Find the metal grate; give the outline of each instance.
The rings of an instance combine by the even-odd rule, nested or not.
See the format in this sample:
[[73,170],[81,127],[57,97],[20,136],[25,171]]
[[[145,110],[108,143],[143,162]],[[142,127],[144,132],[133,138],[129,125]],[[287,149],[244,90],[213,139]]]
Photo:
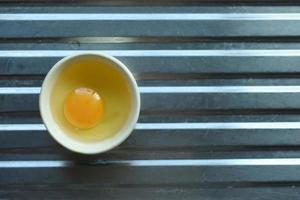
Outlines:
[[[299,195],[300,175],[300,47],[299,43],[300,27],[300,8],[295,6],[257,7],[227,7],[223,4],[217,7],[194,6],[200,2],[188,1],[192,6],[179,6],[178,0],[173,6],[131,6],[125,2],[120,3],[125,7],[113,7],[111,3],[89,1],[93,6],[78,1],[76,5],[59,4],[55,0],[48,5],[32,6],[30,2],[22,1],[25,5],[3,4],[0,10],[0,198],[61,199],[209,199],[297,199]],[[43,78],[50,68],[63,57],[79,51],[106,52],[121,59],[134,73],[140,87],[142,100],[141,116],[134,132],[120,147],[101,155],[83,156],[72,153],[57,144],[47,133],[39,115],[38,106],[38,95]],[[253,1],[244,1],[252,5]]]

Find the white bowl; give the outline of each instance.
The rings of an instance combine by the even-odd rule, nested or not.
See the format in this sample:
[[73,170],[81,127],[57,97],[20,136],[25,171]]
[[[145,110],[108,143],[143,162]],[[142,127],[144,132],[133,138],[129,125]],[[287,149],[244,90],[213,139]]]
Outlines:
[[[127,68],[124,64],[117,59],[111,56],[105,54],[99,53],[83,53],[66,57],[56,63],[48,73],[43,83],[41,90],[39,101],[40,112],[44,123],[49,132],[56,141],[65,147],[75,152],[86,154],[94,154],[104,152],[109,150],[117,146],[121,143],[130,135],[133,130],[138,119],[140,108],[140,96],[137,84],[131,72]],[[64,132],[55,121],[51,111],[50,102],[51,92],[55,83],[56,79],[61,72],[64,67],[66,62],[71,60],[71,59],[84,57],[85,56],[93,56],[97,59],[107,60],[113,64],[126,78],[129,84],[133,94],[132,101],[133,106],[130,112],[129,117],[127,121],[124,125],[113,137],[99,141],[91,143],[87,143],[82,141],[77,140]]]

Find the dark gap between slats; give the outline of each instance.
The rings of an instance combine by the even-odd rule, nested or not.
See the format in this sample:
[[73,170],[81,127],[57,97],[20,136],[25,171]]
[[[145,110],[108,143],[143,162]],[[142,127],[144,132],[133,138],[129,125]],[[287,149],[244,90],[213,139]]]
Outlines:
[[32,148],[10,148],[0,149],[1,157],[1,161],[14,161],[18,160],[27,161],[31,161],[36,160],[41,161],[54,160],[52,161],[63,160],[75,161],[74,166],[91,167],[99,167],[105,165],[109,165],[113,167],[123,166],[117,163],[105,164],[93,164],[99,161],[109,162],[119,160],[144,160],[187,159],[266,159],[264,158],[273,159],[279,159],[277,158],[288,159],[299,158],[299,150],[271,151],[256,151],[252,150],[248,151],[213,151],[209,149],[200,151],[196,149],[189,149],[181,151],[180,146],[175,150],[156,150],[156,147],[151,150],[144,150],[141,148],[133,148],[129,150],[112,150],[103,154],[91,156],[86,155],[84,156],[70,152],[62,147],[43,147]]
[[[300,95],[299,93],[240,93],[236,94],[226,93],[193,93],[189,94],[181,93],[170,94],[166,93],[142,93],[141,98],[142,104],[141,111],[150,110],[164,112],[166,113],[175,109],[180,111],[198,109],[196,110],[217,109],[223,110],[238,109],[273,109],[277,110],[278,109],[282,110],[287,109],[299,109],[300,105],[299,99]],[[33,95],[31,94],[2,94],[0,98],[2,102],[0,106],[0,111],[38,111],[38,94]]]
[[[181,153],[188,152],[192,153],[193,152],[224,152],[222,153],[229,152],[256,152],[261,151],[273,153],[276,153],[276,151],[299,151],[300,147],[296,145],[271,145],[267,146],[257,145],[250,145],[243,144],[239,145],[209,145],[205,146],[203,145],[196,147],[198,146],[189,146],[167,147],[141,147],[143,146],[135,147],[121,147],[123,146],[118,147],[117,151],[130,151],[138,149],[140,151],[145,153],[153,151],[154,153],[155,151],[162,152],[172,152],[170,151]],[[4,149],[0,148],[0,152]],[[261,155],[257,154],[257,158]]]
[[[286,108],[288,109],[202,109],[196,110],[198,109],[186,110],[171,110],[167,112],[166,111],[152,110],[142,110],[140,114],[140,118],[142,118],[148,116],[152,117],[163,116],[170,116],[168,115],[177,116],[184,115],[185,117],[189,116],[193,117],[194,116],[202,116],[200,115],[207,116],[212,116],[217,115],[221,116],[236,115],[240,116],[245,115],[299,115],[300,113],[300,108],[298,109],[290,109]],[[10,111],[6,112],[6,111],[0,112],[0,116],[9,118],[20,117],[35,117],[40,118],[40,116],[39,111],[32,111],[28,110],[26,111]]]
[[[292,122],[299,122],[300,118],[300,113],[299,109],[291,110],[293,109],[282,110],[270,109],[272,110],[262,109],[263,110],[255,109],[254,110],[248,109],[235,109],[229,110],[215,109],[193,110],[160,111],[142,110],[139,117],[138,123],[227,123],[242,122],[240,123],[249,122]],[[13,112],[0,112],[0,124],[39,124],[43,123],[38,111],[17,111]]]
[[261,79],[282,78],[300,78],[300,73],[294,73],[290,72],[292,73],[149,73],[135,74],[135,75],[138,79],[145,80],[173,80],[171,79],[179,80],[183,80],[210,79],[243,79],[256,78]]
[[299,150],[293,151],[227,151],[223,152],[215,151],[196,151],[196,152],[192,150],[184,151],[177,150],[163,151],[156,150],[155,148],[151,151],[143,151],[142,149],[120,150],[112,150],[104,154],[96,156],[82,156],[69,152],[68,153],[66,149],[58,151],[53,146],[52,149],[41,148],[31,149],[31,153],[23,147],[24,151],[20,148],[16,150],[12,148],[9,150],[1,151],[1,161],[14,161],[19,160],[28,161],[37,160],[41,161],[54,160],[66,160],[77,161],[82,163],[78,165],[85,166],[92,166],[94,165],[84,164],[89,161],[93,162],[99,160],[111,161],[123,159],[124,160],[144,160],[167,159],[261,159],[270,158],[268,159],[277,158],[284,158],[284,159],[288,158],[292,159],[295,158],[299,158]]
[[1,190],[10,190],[15,189],[19,191],[27,191],[25,190],[35,191],[63,190],[89,190],[110,189],[133,189],[131,188],[139,189],[143,188],[148,189],[153,189],[157,188],[164,189],[190,189],[213,188],[257,188],[274,187],[278,188],[287,187],[300,187],[300,181],[275,181],[269,182],[265,181],[259,182],[252,181],[244,182],[224,182],[210,182],[200,183],[194,184],[196,183],[187,184],[189,183],[169,184],[135,184],[131,185],[131,184],[114,185],[92,184],[62,184],[58,183],[48,184],[0,184]]
[[141,115],[155,116],[160,115],[173,115],[171,116],[178,115],[189,115],[193,116],[206,115],[278,115],[296,115],[300,114],[300,109],[202,109],[200,110],[195,109],[191,110],[175,110],[167,112],[161,112],[154,110],[150,110],[142,111]]
[[[0,147],[0,152],[5,158],[5,154],[25,154],[29,155],[40,154],[56,154],[58,153],[71,159],[77,159],[88,162],[97,160],[98,159],[106,158],[110,160],[121,156],[123,159],[126,154],[130,155],[127,159],[133,158],[138,155],[142,155],[142,159],[151,159],[150,155],[155,155],[156,159],[163,159],[167,157],[180,158],[209,158],[220,159],[226,157],[230,152],[230,158],[254,158],[264,158],[268,157],[273,158],[273,157],[288,158],[299,157],[300,152],[300,147],[297,145],[252,145],[243,144],[231,145],[204,145],[200,144],[197,146],[184,146],[182,145],[161,147],[155,146],[137,146],[124,143],[117,147],[103,154],[93,155],[82,155],[74,153],[64,148],[54,141],[49,134],[45,131],[38,134],[47,134],[48,139],[51,139],[51,144],[45,145],[45,144],[20,147]],[[188,137],[188,133],[187,135],[181,137]],[[127,142],[130,142],[130,136],[129,138]],[[24,138],[24,136],[20,136],[20,138]],[[277,155],[281,153],[281,157]],[[7,135],[8,138],[12,136]],[[273,153],[276,156],[272,156]],[[154,135],[150,137],[155,137]]]
[[[300,78],[300,73],[293,72],[275,73],[174,73],[134,73],[135,78],[139,81],[162,81],[166,80],[187,81],[198,80],[219,79],[276,79],[285,79]],[[10,82],[12,87],[14,86],[17,87],[20,83],[22,86],[22,82],[17,82],[15,86],[13,81],[33,81],[33,84],[40,83],[40,85],[32,85],[35,86],[40,86],[43,80],[45,78],[45,74],[38,75],[38,74],[34,75],[30,74],[26,75],[0,75],[0,81],[6,81]],[[146,83],[150,84],[151,82]],[[163,81],[162,83],[161,85],[163,85]]]
[[0,73],[0,80],[6,80],[10,81],[15,80],[43,80],[45,77],[45,75],[29,75],[31,74],[25,75],[1,75]]
[[262,197],[267,200],[268,199],[284,200],[289,199],[297,199],[300,193],[297,187],[265,187],[233,188],[229,186],[222,188],[196,188],[182,187],[180,183],[178,187],[170,188],[161,186],[160,188],[143,188],[135,187],[137,184],[130,187],[125,187],[121,188],[117,187],[106,187],[102,188],[99,184],[97,189],[95,186],[94,189],[85,189],[84,184],[82,184],[82,188],[78,187],[75,189],[66,189],[65,191],[63,185],[60,190],[58,189],[53,189],[49,188],[49,190],[44,189],[38,190],[21,190],[5,188],[0,191],[2,199],[27,199],[27,197],[31,197],[31,199],[44,199],[46,191],[48,199],[77,199],[73,197],[86,197],[83,199],[100,199],[117,200],[121,199],[124,200],[141,199],[145,200],[162,199],[183,200],[181,199],[190,200],[200,199],[213,200],[223,200],[236,199],[248,200],[259,199]]
[[[237,85],[242,86],[253,86],[288,85],[300,85],[300,73],[136,73],[134,75],[137,81],[139,86],[153,86],[157,87],[162,86],[225,86],[233,86]],[[43,75],[0,75],[0,87],[40,87],[45,77],[44,73]]]
[[[227,123],[242,122],[240,123],[249,122],[289,122],[299,122],[300,118],[300,111],[285,111],[281,112],[277,111],[243,111],[235,113],[235,111],[231,111],[229,110],[224,112],[220,109],[221,110],[203,111],[193,112],[192,110],[188,111],[177,111],[173,112],[159,111],[153,112],[141,111],[138,123],[216,123]],[[28,111],[13,113],[7,112],[0,112],[0,124],[41,124],[42,120],[38,111],[34,112]]]
[[[215,146],[211,145],[209,146],[204,146],[200,148],[195,147],[195,150],[205,151],[222,152],[248,152],[255,151],[274,152],[274,153],[277,151],[299,151],[300,149],[300,147],[296,145],[276,145],[270,146],[250,145],[217,145]],[[188,149],[190,148],[193,149],[193,147],[185,147]],[[183,150],[186,148],[182,146]],[[259,154],[256,155],[259,156]]]

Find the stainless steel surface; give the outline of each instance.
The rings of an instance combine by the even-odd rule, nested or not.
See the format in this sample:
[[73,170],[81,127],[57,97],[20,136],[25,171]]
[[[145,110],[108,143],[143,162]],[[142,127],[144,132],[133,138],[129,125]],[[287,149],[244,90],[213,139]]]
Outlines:
[[[3,5],[0,10],[0,198],[9,199],[97,199],[241,199],[297,199],[300,194],[300,139],[299,135],[300,123],[300,44],[300,9],[297,5],[285,6],[259,6],[255,7],[234,5],[205,6],[200,3],[183,6],[178,4],[154,7],[148,6],[131,6],[130,1],[126,7],[102,6],[106,2],[94,1],[94,5],[84,5],[79,0],[76,5],[60,5],[59,1],[46,5]],[[43,78],[54,63],[65,56],[82,52],[104,52],[117,57],[133,71],[138,82],[142,98],[141,115],[133,135],[119,147],[102,155],[84,156],[72,153],[58,145],[47,133],[39,115],[38,106],[38,96]]]

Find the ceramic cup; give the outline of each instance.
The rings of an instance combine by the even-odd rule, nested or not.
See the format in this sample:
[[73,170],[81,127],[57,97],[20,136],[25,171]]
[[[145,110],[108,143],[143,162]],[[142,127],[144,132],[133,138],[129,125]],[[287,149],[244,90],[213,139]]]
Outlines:
[[[113,57],[106,54],[100,53],[82,53],[79,54],[68,56],[56,63],[48,73],[42,85],[39,101],[40,112],[44,123],[48,131],[53,138],[59,143],[70,150],[80,153],[87,154],[94,154],[104,152],[109,150],[117,146],[121,143],[130,135],[133,130],[138,119],[140,108],[140,95],[137,84],[132,74],[124,64],[117,59]],[[114,67],[121,73],[123,74],[125,78],[128,83],[132,95],[131,100],[133,105],[130,111],[128,119],[114,136],[106,139],[94,142],[84,142],[76,139],[65,133],[63,129],[57,124],[52,113],[50,103],[51,96],[55,81],[65,67],[68,66],[65,64],[73,59],[83,59],[87,56],[91,59],[91,57],[99,62],[100,61],[108,62]]]

